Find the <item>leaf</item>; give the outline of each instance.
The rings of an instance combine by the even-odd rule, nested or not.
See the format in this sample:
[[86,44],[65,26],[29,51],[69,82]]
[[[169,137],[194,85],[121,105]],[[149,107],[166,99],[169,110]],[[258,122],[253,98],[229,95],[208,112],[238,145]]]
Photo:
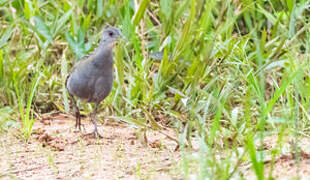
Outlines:
[[249,83],[250,84],[252,85],[258,96],[260,96],[262,94],[260,89],[259,86],[257,78],[254,76],[253,72],[249,72],[247,76],[247,79]]
[[67,66],[66,53],[63,53],[63,55],[61,61],[61,71],[62,83],[63,81],[62,86],[62,90],[63,100],[65,111],[66,112],[68,113],[69,111],[69,103],[67,94],[66,85],[67,84],[65,84],[68,73],[67,68],[68,70]]
[[24,3],[25,3],[24,7],[24,11],[26,19],[28,19],[28,20],[32,18],[34,14],[34,10],[32,4],[33,3],[29,0],[25,0]]
[[83,31],[86,31],[88,28],[90,24],[92,19],[91,20],[92,14],[92,10],[85,19],[84,17],[83,26],[82,24]]
[[125,67],[123,60],[123,52],[120,45],[118,45],[115,50],[116,63],[117,71],[118,76],[119,84],[121,87],[124,87],[124,65]]
[[190,15],[186,22],[182,31],[182,34],[175,48],[175,51],[173,55],[175,57],[176,54],[177,56],[176,60],[177,59],[179,58],[180,54],[183,50],[183,47],[184,49],[186,43],[185,42],[189,43],[190,41],[190,33],[192,28],[191,27],[193,19],[195,15],[196,10],[195,7],[195,0],[191,0],[191,8]]
[[85,36],[83,31],[81,30],[83,29],[79,29],[78,32],[78,40],[76,40],[80,43],[84,43]]
[[286,0],[286,3],[288,8],[290,12],[292,11],[295,3],[295,0]]
[[172,0],[160,0],[160,10],[161,14],[165,16],[165,20],[168,21],[169,17],[171,16],[172,8]]
[[1,6],[3,6],[7,4],[7,3],[11,1],[12,0],[1,0],[0,3]]
[[3,61],[3,57],[1,49],[0,50],[0,82],[1,82],[4,75],[4,71],[2,70],[4,70],[4,66],[2,65],[4,65]]
[[97,7],[96,11],[97,9],[96,13],[97,17],[102,17],[103,13],[103,0],[97,0]]
[[14,24],[12,24],[5,32],[2,36],[0,40],[0,48],[1,48],[6,45],[6,44],[8,40],[11,36],[14,31],[15,31],[14,26]]
[[267,65],[264,69],[264,71],[267,71],[273,68],[278,67],[284,67],[285,63],[289,61],[287,60],[278,60],[280,61],[275,61]]
[[269,123],[273,123],[271,124],[276,123],[286,123],[285,119],[278,117],[270,117],[269,120],[268,118],[266,122]]
[[303,70],[302,69],[298,69],[297,71],[292,74],[289,78],[290,79],[284,80],[283,79],[284,83],[283,81],[279,89],[277,89],[274,95],[269,101],[265,110],[264,111],[264,117],[268,116],[267,115],[272,109],[274,105],[279,98],[285,90],[289,84],[293,81],[298,74],[303,72]]
[[71,35],[67,32],[65,35],[65,37],[70,47],[73,51],[77,57],[79,59],[81,59],[84,55],[85,57],[85,52],[83,48],[79,43],[75,41]]
[[132,23],[134,26],[135,28],[138,25],[144,14],[150,2],[150,0],[143,0],[140,5],[138,9],[135,13],[132,19]]
[[210,133],[210,137],[209,135],[208,141],[210,145],[213,145],[215,138],[216,132],[219,130],[220,126],[220,120],[222,113],[222,107],[218,107],[216,111],[216,114],[214,118],[212,123],[212,127]]
[[268,20],[269,21],[270,21],[273,26],[277,21],[277,20],[274,16],[274,15],[267,11],[259,5],[258,6],[258,12],[259,12],[265,15]]
[[166,37],[159,49],[161,51],[166,47],[171,44],[172,40],[171,36],[170,35]]
[[94,4],[94,0],[88,0],[87,3],[87,9],[91,9],[89,10],[94,9],[91,7],[96,6]]
[[289,37],[292,38],[295,34],[295,27],[296,23],[295,10],[295,8],[296,10],[295,5],[291,11],[290,15],[289,30]]
[[183,3],[179,5],[174,13],[174,17],[175,19],[179,19],[184,13],[184,12],[188,6],[189,0],[185,0],[184,2],[183,0]]
[[0,107],[0,133],[4,130],[8,130],[8,126],[11,126],[18,127],[19,123],[17,121],[13,121],[10,116],[14,111],[13,110],[10,106],[3,106],[5,107]]
[[39,73],[34,81],[32,81],[32,82],[30,94],[28,98],[27,104],[26,106],[26,110],[24,116],[25,118],[23,120],[23,126],[24,136],[26,140],[29,140],[32,130],[32,127],[36,119],[33,118],[33,111],[31,111],[31,107],[35,93],[36,90],[39,82],[42,76],[41,72],[40,75]]
[[129,117],[116,117],[112,116],[112,118],[117,120],[129,123],[139,127],[139,126],[142,127],[146,127],[148,126],[144,123],[143,122],[142,120],[136,119]]
[[250,157],[251,161],[253,165],[254,166],[252,166],[254,170],[258,180],[262,180],[263,178],[263,171],[264,171],[262,162],[259,161],[257,157],[257,153],[255,147],[255,145],[253,139],[254,139],[253,135],[249,135],[247,138],[247,147]]
[[63,29],[64,23],[65,25],[67,21],[68,21],[73,10],[73,8],[72,8],[69,10],[63,15],[62,16],[56,23],[56,27],[53,33],[54,36],[56,36],[60,30],[62,27]]
[[231,115],[231,123],[235,126],[237,126],[237,123],[239,111],[239,107],[236,107],[232,110]]
[[41,35],[46,39],[52,44],[53,44],[53,37],[48,26],[45,23],[39,16],[35,16],[34,18],[35,24],[35,26],[37,30],[40,34]]

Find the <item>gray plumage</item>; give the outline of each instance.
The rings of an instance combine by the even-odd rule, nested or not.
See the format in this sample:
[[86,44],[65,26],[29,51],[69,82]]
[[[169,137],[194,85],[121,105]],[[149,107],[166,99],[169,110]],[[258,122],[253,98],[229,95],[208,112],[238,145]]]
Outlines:
[[76,127],[81,128],[80,115],[79,110],[76,104],[73,95],[88,102],[95,103],[95,109],[91,117],[91,119],[94,125],[94,135],[96,136],[103,137],[97,132],[96,118],[97,108],[99,103],[108,96],[111,91],[113,84],[113,49],[118,39],[122,35],[119,29],[114,27],[109,27],[103,31],[101,41],[97,49],[95,50],[87,56],[81,59],[73,68],[72,73],[68,77],[66,82],[66,86],[69,94],[73,102],[75,110],[76,120]]

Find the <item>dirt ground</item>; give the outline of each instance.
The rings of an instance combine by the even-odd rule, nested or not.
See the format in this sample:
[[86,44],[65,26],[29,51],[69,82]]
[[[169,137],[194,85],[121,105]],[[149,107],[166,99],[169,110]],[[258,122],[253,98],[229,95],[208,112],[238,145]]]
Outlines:
[[177,144],[164,136],[155,132],[146,132],[148,142],[145,142],[143,134],[136,129],[126,124],[110,122],[99,126],[99,131],[103,137],[102,139],[96,139],[92,137],[83,135],[93,130],[93,126],[87,119],[81,119],[85,129],[80,133],[75,131],[73,118],[62,115],[57,115],[48,119],[39,120],[35,122],[33,134],[32,138],[28,144],[24,142],[10,133],[5,136],[1,137],[0,156],[0,177],[9,179],[13,178],[32,179],[122,179],[180,179],[180,177],[174,169],[180,161],[180,153],[174,150]]
[[[93,125],[83,117],[82,121],[85,129],[81,132],[75,132],[74,123],[74,118],[61,114],[57,114],[37,121],[34,123],[32,139],[26,144],[21,137],[16,137],[16,130],[12,129],[5,135],[0,137],[0,179],[110,179],[163,179],[183,179],[181,164],[181,152],[175,150],[177,144],[158,132],[152,131],[147,131],[146,136],[148,141],[146,142],[142,132],[128,124],[110,121],[103,125],[99,125],[99,131],[103,136],[102,140],[83,135],[93,130]],[[295,155],[289,153],[275,158],[273,177],[280,179],[288,179],[298,177],[302,179],[310,179],[310,138],[300,138],[300,144],[301,150],[298,163],[296,163]],[[240,170],[246,179],[256,179],[256,178],[249,164],[243,164]],[[265,148],[270,149],[276,145],[277,137],[270,136],[264,140]],[[265,166],[266,178],[271,167],[270,161],[266,160]],[[165,133],[175,137],[172,131],[166,130]],[[288,142],[282,144],[289,146],[289,139],[284,139]]]
[[[292,179],[310,180],[310,138],[304,137],[299,137],[297,146],[293,143],[296,137],[285,137],[281,140],[283,141],[282,146],[282,155],[274,157],[274,164],[272,167],[272,158],[270,154],[267,155],[263,158],[265,159],[264,164],[265,164],[264,169],[265,169],[264,173],[266,178],[270,176],[276,179]],[[263,142],[264,146],[264,150],[269,151],[277,146],[278,136],[269,136],[264,138]],[[248,179],[256,179],[255,175],[252,169],[250,168],[243,171],[245,175]],[[298,154],[295,154],[291,152],[296,152],[296,151],[295,147],[298,147]],[[250,167],[246,165],[243,167]],[[272,173],[269,172],[273,169]]]

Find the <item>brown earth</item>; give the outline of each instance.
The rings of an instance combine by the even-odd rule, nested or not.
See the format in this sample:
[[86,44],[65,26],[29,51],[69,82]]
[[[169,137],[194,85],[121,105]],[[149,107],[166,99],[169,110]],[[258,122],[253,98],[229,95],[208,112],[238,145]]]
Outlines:
[[[296,140],[296,137],[285,137],[281,139],[282,143],[282,155],[276,156],[273,161],[270,153],[264,157],[265,160],[264,173],[266,179],[270,176],[276,179],[310,179],[310,138],[306,137],[298,137]],[[269,136],[263,139],[263,144],[265,151],[270,151],[272,149],[277,149],[278,144],[278,137],[274,135],[275,136]],[[253,168],[248,168],[245,172],[245,176],[249,179],[256,179],[256,177],[252,169]],[[296,152],[296,148],[298,149],[297,153],[293,153]],[[273,169],[272,173],[269,172]],[[245,167],[249,167],[247,164]],[[257,141],[257,146],[259,144]],[[297,141],[297,145],[295,144]],[[271,162],[274,161],[274,163]]]
[[[124,123],[111,121],[99,126],[99,131],[103,137],[102,139],[96,139],[92,137],[83,135],[93,130],[93,125],[85,117],[82,121],[85,129],[81,132],[75,132],[74,123],[74,118],[61,114],[56,115],[36,121],[33,128],[33,134],[30,141],[27,143],[17,136],[18,129],[10,129],[5,135],[0,137],[0,179],[110,179],[183,179],[180,151],[175,151],[177,144],[165,136],[155,131],[147,131],[146,136],[147,142],[145,139],[144,133],[139,129]],[[299,138],[300,153],[297,162],[295,153],[285,153],[275,158],[272,176],[278,179],[284,178],[289,179],[298,177],[302,179],[310,179],[310,138]],[[241,164],[238,174],[242,174],[247,179],[256,179],[255,174],[251,167],[251,163]],[[271,136],[264,139],[264,149],[269,150],[277,146],[277,136]],[[267,156],[265,163],[265,175],[267,178],[271,167],[271,158]],[[293,152],[290,138],[284,138],[282,145],[287,146],[288,152]],[[199,147],[194,140],[194,148],[193,153],[198,152]],[[168,129],[163,132],[175,137],[174,133]],[[195,179],[196,176],[192,175],[190,179]],[[194,169],[197,174],[198,169]]]
[[176,143],[167,139],[166,137],[156,132],[147,131],[147,143],[146,143],[142,132],[126,124],[111,122],[99,126],[99,131],[104,138],[98,139],[88,136],[83,136],[87,132],[91,132],[93,128],[92,124],[88,121],[83,119],[84,128],[82,132],[75,132],[74,123],[71,117],[67,117],[64,115],[58,115],[51,118],[42,120],[35,122],[32,138],[27,144],[11,132],[6,135],[1,137],[0,156],[0,178],[45,179],[111,179],[179,179],[179,176],[174,169],[180,161],[180,153],[175,151]]

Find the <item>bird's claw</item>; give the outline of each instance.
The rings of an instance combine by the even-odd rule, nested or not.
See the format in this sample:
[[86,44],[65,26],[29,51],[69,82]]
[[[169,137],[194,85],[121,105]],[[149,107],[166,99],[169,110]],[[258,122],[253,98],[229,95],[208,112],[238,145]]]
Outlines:
[[[75,128],[73,132],[77,133],[82,131],[86,131],[85,125],[83,124],[79,124],[81,125],[75,125],[75,127],[73,128]],[[81,129],[81,127],[82,127],[82,128]]]
[[101,139],[104,137],[97,132],[99,131],[93,131],[93,132],[82,135],[85,137],[86,136],[94,136],[92,137]]

